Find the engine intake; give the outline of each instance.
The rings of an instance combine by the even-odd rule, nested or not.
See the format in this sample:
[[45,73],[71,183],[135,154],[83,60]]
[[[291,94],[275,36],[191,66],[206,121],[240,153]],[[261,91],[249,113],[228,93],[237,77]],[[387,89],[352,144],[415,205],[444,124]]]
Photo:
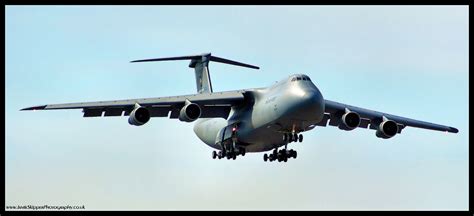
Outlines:
[[387,119],[380,123],[378,128],[376,132],[376,135],[377,137],[387,139],[392,137],[396,135],[398,131],[398,126],[396,122],[391,120],[389,120]]
[[140,126],[148,122],[151,116],[149,111],[147,108],[139,106],[137,106],[130,114],[130,116],[128,120],[129,124],[137,126]]
[[188,122],[192,122],[199,118],[201,115],[201,109],[199,105],[194,103],[190,103],[189,101],[186,101],[186,104],[180,111],[178,119],[181,121]]
[[338,127],[341,129],[346,130],[352,130],[358,127],[361,121],[360,115],[355,112],[350,111],[346,109],[346,112],[343,116],[342,114],[341,120],[342,124]]

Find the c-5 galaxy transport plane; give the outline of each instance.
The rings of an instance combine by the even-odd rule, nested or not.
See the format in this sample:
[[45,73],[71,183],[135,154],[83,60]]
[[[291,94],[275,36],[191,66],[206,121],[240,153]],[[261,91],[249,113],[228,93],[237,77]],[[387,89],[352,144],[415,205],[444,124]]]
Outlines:
[[179,96],[121,100],[78,103],[53,104],[32,107],[21,109],[26,110],[82,109],[85,117],[92,117],[129,116],[128,121],[130,125],[141,126],[148,122],[151,117],[167,117],[185,122],[195,122],[194,129],[195,134],[207,145],[217,150],[212,152],[212,158],[220,158],[235,159],[239,155],[243,156],[248,152],[261,152],[273,150],[271,154],[263,154],[264,161],[285,161],[298,156],[296,151],[287,149],[287,144],[294,142],[303,142],[302,132],[308,131],[318,127],[335,126],[343,130],[352,130],[356,128],[367,128],[375,130],[375,135],[380,138],[387,139],[399,134],[407,126],[454,133],[459,131],[455,128],[416,120],[348,105],[325,99],[319,90],[307,75],[301,74],[294,74],[266,88],[259,88],[220,92],[213,92],[208,66],[211,61],[257,69],[258,67],[214,56],[208,53],[199,55],[138,60],[131,62],[143,62],[177,60],[191,60],[189,67],[194,68],[197,90],[197,94]]

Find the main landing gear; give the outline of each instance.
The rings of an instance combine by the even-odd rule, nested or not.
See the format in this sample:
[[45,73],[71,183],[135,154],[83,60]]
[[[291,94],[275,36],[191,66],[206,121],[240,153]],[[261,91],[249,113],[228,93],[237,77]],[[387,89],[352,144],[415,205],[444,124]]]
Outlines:
[[294,142],[302,142],[303,140],[303,136],[302,134],[292,133],[287,133],[283,134],[283,139],[284,141],[288,141],[289,143]]
[[288,159],[293,157],[294,158],[296,159],[297,155],[297,152],[294,150],[293,149],[287,150],[285,145],[285,149],[282,149],[278,151],[277,148],[274,149],[272,154],[268,155],[265,153],[263,158],[265,162],[268,161],[272,162],[273,161],[278,160],[278,162],[285,161],[283,162],[287,162]]
[[238,155],[246,156],[245,155],[246,151],[245,148],[241,147],[237,149],[233,149],[232,151],[226,151],[225,149],[221,151],[215,152],[217,151],[213,151],[212,154],[212,158],[214,159],[218,158],[217,159],[227,158],[228,160],[232,159],[235,160]]

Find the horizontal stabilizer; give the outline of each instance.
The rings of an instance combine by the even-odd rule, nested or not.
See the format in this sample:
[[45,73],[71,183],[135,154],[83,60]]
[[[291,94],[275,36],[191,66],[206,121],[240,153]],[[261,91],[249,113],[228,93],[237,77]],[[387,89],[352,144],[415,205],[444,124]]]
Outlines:
[[[212,61],[217,62],[228,64],[245,67],[256,69],[259,69],[259,67],[248,64],[243,63],[227,59],[214,56],[211,55],[211,53],[204,53],[206,54],[196,55],[185,56],[173,57],[157,58],[151,59],[147,59],[137,60],[131,61],[131,63],[142,62],[162,61],[183,60],[200,60],[204,62]],[[190,64],[190,67],[194,66]]]

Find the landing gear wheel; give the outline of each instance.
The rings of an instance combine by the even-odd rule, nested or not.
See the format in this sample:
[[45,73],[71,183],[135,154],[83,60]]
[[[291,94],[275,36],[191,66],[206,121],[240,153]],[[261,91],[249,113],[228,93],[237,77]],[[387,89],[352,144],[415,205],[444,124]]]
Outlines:
[[298,141],[298,134],[294,133],[296,134],[293,134],[293,139],[294,141]]
[[284,134],[283,135],[283,141],[287,141],[288,139],[288,137],[286,133]]
[[263,157],[264,161],[266,162],[268,159],[268,155],[265,153]]
[[215,159],[216,159],[217,155],[216,151],[213,151],[212,154],[212,158]]
[[245,156],[246,151],[245,148],[240,148],[240,154],[243,156]]
[[297,153],[298,152],[294,151],[293,158],[296,159],[297,157]]
[[235,160],[236,160],[236,154],[233,154],[232,159]]
[[283,160],[285,162],[287,162],[288,158],[289,157],[284,157]]
[[289,143],[293,142],[293,137],[290,133],[289,136],[289,140],[288,138]]
[[299,142],[302,142],[303,140],[303,135],[301,133],[299,136]]

